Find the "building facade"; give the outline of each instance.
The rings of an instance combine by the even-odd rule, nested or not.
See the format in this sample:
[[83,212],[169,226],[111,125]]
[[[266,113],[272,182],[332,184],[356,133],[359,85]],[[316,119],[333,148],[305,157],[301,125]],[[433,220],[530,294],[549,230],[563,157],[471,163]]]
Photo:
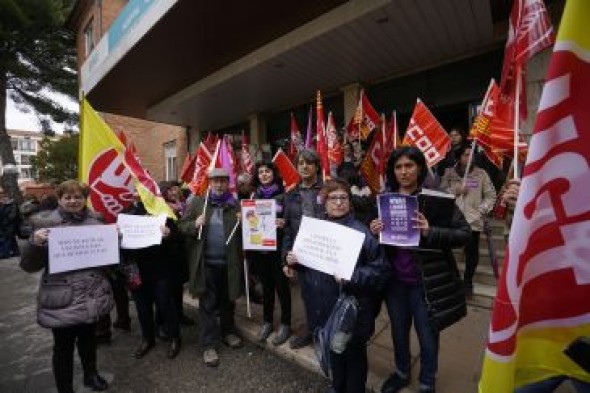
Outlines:
[[[143,165],[156,181],[167,180],[179,180],[180,171],[187,154],[186,133],[184,127],[128,116],[119,115],[117,110],[101,111],[101,115],[108,125],[114,130],[123,130],[129,139],[137,148],[138,156]],[[123,0],[88,0],[86,1],[78,1],[68,23],[69,27],[76,31],[77,54],[80,74],[81,68],[95,50],[97,45],[109,30],[116,19],[124,10],[129,1]],[[94,106],[94,102],[90,98],[90,103]]]
[[[186,133],[185,144],[192,151],[204,133],[211,131],[231,133],[248,132],[254,148],[276,146],[288,136],[290,113],[294,113],[301,129],[305,129],[309,107],[314,104],[316,90],[323,91],[325,112],[332,111],[338,128],[345,125],[353,115],[362,88],[378,111],[390,115],[392,110],[397,110],[400,130],[404,131],[417,97],[424,101],[446,128],[457,125],[467,130],[474,106],[480,103],[491,78],[499,80],[512,0],[347,0],[302,0],[291,3],[269,1],[223,3],[186,0],[165,0],[155,1],[79,0],[68,23],[78,33],[78,48],[80,55],[80,88],[99,111],[180,126]],[[549,54],[547,50],[529,62],[527,73],[529,118],[522,128],[529,133],[538,103]],[[559,20],[564,0],[545,0],[553,21]]]
[[[36,175],[33,171],[31,164],[31,157],[35,157],[40,149],[40,143],[43,138],[43,134],[34,131],[16,130],[6,130],[10,138],[13,152],[15,159],[19,175],[18,180],[19,184],[35,181]],[[0,161],[0,169],[2,166],[1,159]]]

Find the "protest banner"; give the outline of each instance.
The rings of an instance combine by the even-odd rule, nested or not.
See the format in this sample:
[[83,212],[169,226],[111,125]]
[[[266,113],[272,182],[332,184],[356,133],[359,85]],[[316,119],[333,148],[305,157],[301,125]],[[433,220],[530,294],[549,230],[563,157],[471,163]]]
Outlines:
[[117,224],[122,234],[121,248],[126,249],[132,249],[145,248],[154,245],[162,244],[162,235],[161,226],[165,225],[166,219],[166,215],[154,216],[143,216],[123,214],[117,215]]
[[241,200],[242,235],[243,245],[244,250],[258,250],[275,251],[277,247],[276,212],[276,201],[273,199],[261,200]]
[[362,232],[334,223],[304,216],[294,244],[293,251],[299,263],[310,268],[347,280],[351,279],[365,236]]
[[392,193],[378,195],[378,214],[383,223],[383,229],[380,233],[380,243],[389,245],[400,246],[418,246],[420,239],[420,231],[415,226],[414,219],[418,209],[418,204],[416,196]]
[[48,241],[49,259],[49,273],[51,274],[69,271],[116,264],[119,264],[119,245],[118,234],[115,223],[110,225],[100,225],[80,226],[60,227],[50,228]]

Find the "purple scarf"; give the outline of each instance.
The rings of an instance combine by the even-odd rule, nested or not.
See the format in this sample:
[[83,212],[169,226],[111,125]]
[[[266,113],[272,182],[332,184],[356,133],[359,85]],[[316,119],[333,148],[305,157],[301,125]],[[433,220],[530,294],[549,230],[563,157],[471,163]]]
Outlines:
[[209,199],[210,203],[214,206],[222,206],[220,207],[229,206],[234,206],[236,202],[235,198],[233,197],[232,193],[228,192],[226,192],[220,195],[218,195],[211,193],[209,195]]
[[270,184],[272,185],[260,185],[257,190],[257,195],[263,199],[269,199],[273,197],[279,193],[280,192],[279,187],[279,185],[275,183]]

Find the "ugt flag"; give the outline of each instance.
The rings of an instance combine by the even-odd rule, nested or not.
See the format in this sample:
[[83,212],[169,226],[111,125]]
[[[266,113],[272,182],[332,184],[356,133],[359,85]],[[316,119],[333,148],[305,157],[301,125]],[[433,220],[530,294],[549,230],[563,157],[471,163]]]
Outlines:
[[587,107],[590,96],[590,37],[586,28],[590,17],[590,0],[569,0],[566,4],[543,91],[525,166],[504,266],[495,301],[479,393],[512,393],[514,389],[555,376],[564,376],[590,383],[590,374],[564,354],[564,350],[578,337],[590,335],[590,204],[587,199],[590,192],[590,112]]
[[117,214],[133,201],[133,189],[137,190],[147,211],[152,215],[165,214],[175,220],[175,215],[161,196],[157,185],[145,170],[141,166],[131,145],[126,147],[118,137],[84,98],[81,104],[81,130],[79,150],[79,177],[80,181],[87,184],[90,190],[89,199],[89,204],[92,209],[101,213],[107,223],[115,222]]

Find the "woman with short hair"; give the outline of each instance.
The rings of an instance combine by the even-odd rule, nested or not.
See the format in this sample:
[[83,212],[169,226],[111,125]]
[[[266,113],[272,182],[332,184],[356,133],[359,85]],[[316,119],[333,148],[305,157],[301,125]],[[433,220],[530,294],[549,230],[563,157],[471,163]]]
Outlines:
[[75,180],[69,180],[62,183],[57,187],[58,207],[54,210],[41,212],[31,218],[32,234],[29,242],[23,245],[20,267],[27,272],[43,271],[39,290],[37,320],[42,327],[51,328],[54,337],[53,356],[53,370],[58,393],[73,393],[73,348],[76,344],[84,372],[84,385],[95,391],[104,391],[109,385],[97,372],[95,326],[99,318],[109,313],[113,306],[111,287],[102,268],[93,268],[49,274],[48,267],[48,239],[51,228],[58,227],[97,225],[103,224],[85,207],[89,189]]

